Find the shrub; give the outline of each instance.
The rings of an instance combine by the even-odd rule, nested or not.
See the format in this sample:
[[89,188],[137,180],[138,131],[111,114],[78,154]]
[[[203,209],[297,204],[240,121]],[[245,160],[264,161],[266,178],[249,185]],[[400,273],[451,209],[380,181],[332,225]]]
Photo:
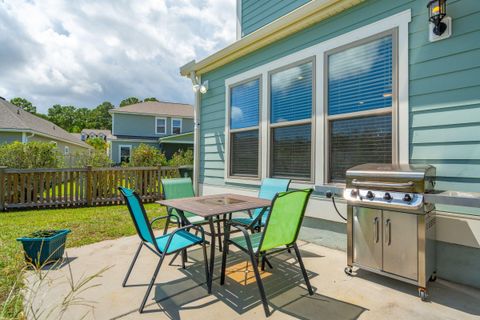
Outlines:
[[129,166],[140,167],[156,166],[163,165],[167,165],[167,160],[164,153],[161,152],[156,148],[152,146],[144,144],[140,144],[140,145],[132,150],[132,154],[130,160]]
[[90,145],[96,150],[104,151],[104,153],[107,149],[107,144],[105,140],[99,137],[96,137],[92,138],[88,138],[86,141],[86,143]]
[[12,143],[0,145],[0,165],[15,168],[25,169],[36,168],[59,168],[63,162],[55,144],[48,142],[30,141],[32,142],[22,143],[17,141]]
[[74,167],[83,167],[87,166],[98,167],[111,167],[112,163],[109,157],[105,151],[101,150],[94,150],[89,153],[83,152],[75,153],[73,157],[74,161]]
[[169,161],[169,166],[174,166],[193,165],[193,149],[189,149],[185,151],[183,150],[179,150],[175,152],[171,159]]

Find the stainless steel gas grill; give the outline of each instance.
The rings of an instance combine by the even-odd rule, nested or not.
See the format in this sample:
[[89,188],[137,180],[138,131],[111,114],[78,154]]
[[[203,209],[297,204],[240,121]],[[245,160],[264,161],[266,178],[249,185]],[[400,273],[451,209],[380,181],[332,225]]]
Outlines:
[[353,266],[417,285],[419,289],[419,294],[423,301],[427,298],[427,282],[435,279],[435,218],[433,213],[434,204],[424,202],[424,194],[433,192],[435,183],[435,168],[431,166],[399,165],[381,164],[365,164],[348,169],[346,175],[346,188],[343,195],[348,205],[347,227],[348,239],[348,267],[344,270],[351,275]]

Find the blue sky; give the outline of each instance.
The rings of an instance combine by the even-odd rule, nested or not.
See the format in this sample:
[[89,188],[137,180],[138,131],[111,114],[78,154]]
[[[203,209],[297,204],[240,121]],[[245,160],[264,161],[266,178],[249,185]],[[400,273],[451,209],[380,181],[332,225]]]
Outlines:
[[142,98],[154,96],[162,100],[192,103],[193,97],[190,80],[179,76],[179,67],[191,60],[204,57],[224,47],[235,40],[235,0],[132,0],[128,1],[94,0],[73,1],[67,0],[0,0],[0,95],[8,99],[18,96],[26,98],[33,102],[41,113],[55,103],[85,107],[93,107],[107,100],[117,105],[124,97],[135,96]]

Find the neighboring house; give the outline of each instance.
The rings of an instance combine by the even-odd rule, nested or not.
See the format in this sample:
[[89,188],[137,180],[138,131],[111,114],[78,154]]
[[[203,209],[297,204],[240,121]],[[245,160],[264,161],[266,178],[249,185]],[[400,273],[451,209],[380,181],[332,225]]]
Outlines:
[[[238,0],[238,38],[236,42],[200,61],[192,61],[181,68],[181,74],[192,79],[196,86],[209,82],[208,91],[195,93],[199,127],[195,131],[195,174],[196,188],[203,194],[238,192],[255,195],[261,180],[267,177],[287,177],[293,179],[292,188],[316,188],[307,210],[303,235],[335,248],[346,248],[345,225],[324,195],[327,190],[337,190],[340,195],[345,185],[345,169],[366,162],[432,164],[437,168],[437,189],[470,192],[480,192],[480,6],[477,0],[448,1],[447,14],[453,21],[452,36],[433,42],[428,39],[431,32],[426,0],[324,0],[276,1]],[[480,287],[480,273],[471,271],[480,267],[480,208],[446,205],[452,199],[447,196],[437,206],[437,267],[440,277]],[[339,199],[339,210],[345,214],[346,204]]]
[[29,141],[37,141],[52,142],[56,144],[60,152],[67,156],[79,152],[86,152],[93,148],[87,144],[55,124],[44,119],[36,116],[8,102],[0,97],[0,144],[18,141],[25,143]]
[[83,129],[80,134],[81,141],[85,141],[90,138],[97,138],[97,137],[102,139],[107,142],[107,138],[110,138],[112,134],[111,135],[111,130],[95,129]]
[[156,147],[164,152],[169,159],[172,154],[180,149],[186,149],[193,148],[193,108],[191,105],[178,103],[166,102],[148,101],[110,110],[112,117],[112,136],[107,138],[110,145],[110,157],[114,163],[129,162],[130,158],[133,149],[142,143]]

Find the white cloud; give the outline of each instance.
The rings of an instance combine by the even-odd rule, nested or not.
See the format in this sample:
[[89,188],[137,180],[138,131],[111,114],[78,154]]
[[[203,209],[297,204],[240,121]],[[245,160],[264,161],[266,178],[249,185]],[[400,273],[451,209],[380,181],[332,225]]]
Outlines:
[[90,0],[86,1],[50,0],[0,0],[0,89],[0,93],[7,98],[19,96],[32,100],[42,112],[55,103],[92,107],[107,99],[116,104],[127,96],[147,97],[154,96],[160,99],[184,102],[193,102],[190,80],[179,77],[179,67],[191,60],[202,58],[234,41],[235,35],[235,0],[152,0],[132,1]]

